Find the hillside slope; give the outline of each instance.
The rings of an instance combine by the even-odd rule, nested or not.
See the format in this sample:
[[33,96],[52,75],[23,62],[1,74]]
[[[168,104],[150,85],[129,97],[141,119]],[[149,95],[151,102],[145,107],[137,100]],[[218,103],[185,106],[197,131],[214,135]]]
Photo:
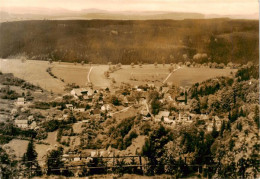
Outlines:
[[258,21],[235,20],[225,19],[209,19],[207,20],[183,20],[179,21],[167,20],[131,21],[101,20],[93,20],[87,21],[83,20],[47,21],[32,21],[8,22],[0,24],[0,57],[5,58],[21,56],[25,56],[31,59],[39,59],[46,60],[50,58],[54,60],[71,61],[81,62],[83,60],[87,62],[100,63],[106,63],[109,61],[116,63],[120,62],[124,64],[141,61],[145,63],[164,62],[177,62],[192,59],[195,54],[200,53],[207,53],[208,58],[196,61],[202,62],[212,61],[222,63],[232,62],[245,63],[252,61],[258,62],[259,49]]

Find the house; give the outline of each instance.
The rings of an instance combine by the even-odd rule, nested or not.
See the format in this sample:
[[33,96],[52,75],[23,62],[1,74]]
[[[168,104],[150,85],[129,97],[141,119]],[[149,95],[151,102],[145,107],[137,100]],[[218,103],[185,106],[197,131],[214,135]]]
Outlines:
[[154,88],[155,86],[155,84],[151,83],[152,84],[148,84],[149,89],[150,88]]
[[144,116],[143,117],[142,120],[145,121],[151,120],[151,118],[152,120],[151,115],[148,111],[145,110],[140,113]]
[[15,124],[17,127],[25,129],[28,128],[28,120],[15,120],[15,122],[14,120]]
[[71,104],[67,104],[65,105],[67,109],[73,110],[73,105]]
[[185,102],[186,100],[185,96],[179,96],[178,98],[177,96],[175,100],[178,102]]
[[129,103],[127,98],[126,95],[123,99],[123,104],[126,106],[128,106]]
[[176,121],[172,119],[168,118],[165,118],[163,122],[166,124],[170,124],[175,125],[176,123]]
[[35,129],[37,126],[37,124],[34,120],[30,125],[30,129]]
[[169,93],[165,93],[167,94],[164,94],[164,98],[165,100],[170,102],[173,101],[173,100],[170,94]]
[[111,106],[108,104],[106,104],[102,106],[101,109],[102,112],[111,110]]
[[190,115],[186,113],[183,114],[179,113],[179,121],[190,121],[191,119]]
[[42,89],[39,89],[35,90],[35,93],[42,93],[44,91]]
[[23,97],[19,97],[21,98],[18,98],[16,104],[19,105],[24,105],[25,103],[25,99]]
[[168,120],[169,118],[169,116],[170,112],[168,111],[161,111],[158,113],[159,114],[155,116],[155,120],[157,121],[161,121],[163,119],[164,120]]
[[87,120],[82,120],[83,123],[89,123],[90,122],[89,119],[85,119]]
[[74,108],[73,111],[78,112],[84,112],[85,110],[85,108]]

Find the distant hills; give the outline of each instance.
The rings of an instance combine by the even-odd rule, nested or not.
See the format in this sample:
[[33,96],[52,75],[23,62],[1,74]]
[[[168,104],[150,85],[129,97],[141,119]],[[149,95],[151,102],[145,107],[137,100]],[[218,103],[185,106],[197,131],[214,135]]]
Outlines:
[[0,15],[0,22],[10,21],[31,20],[42,20],[46,19],[51,20],[73,20],[77,19],[86,20],[97,19],[120,20],[154,20],[169,19],[173,20],[196,19],[222,18],[241,19],[258,19],[258,14],[240,15],[221,15],[213,14],[207,15],[199,13],[179,12],[154,11],[145,11],[141,12],[133,11],[109,11],[98,9],[84,9],[80,11],[74,11],[63,9],[59,9],[37,8],[39,7],[31,8],[23,8],[13,7],[11,8],[1,8]]

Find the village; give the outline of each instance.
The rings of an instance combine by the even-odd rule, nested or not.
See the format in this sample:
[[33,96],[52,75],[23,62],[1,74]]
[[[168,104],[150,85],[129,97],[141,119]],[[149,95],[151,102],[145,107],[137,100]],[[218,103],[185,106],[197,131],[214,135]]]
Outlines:
[[[97,123],[102,123],[108,119],[114,118],[116,119],[119,114],[123,119],[129,111],[134,112],[134,116],[140,116],[141,121],[145,123],[149,122],[162,124],[170,128],[177,128],[180,126],[188,126],[192,123],[204,124],[198,127],[203,128],[208,132],[211,132],[215,126],[216,130],[220,130],[222,119],[217,116],[211,116],[207,114],[197,114],[190,112],[190,104],[188,98],[188,89],[179,88],[169,83],[158,87],[153,84],[147,84],[140,86],[134,86],[123,82],[122,85],[111,93],[109,88],[101,89],[96,89],[91,86],[84,88],[74,88],[70,91],[62,96],[55,96],[55,94],[48,94],[49,101],[44,100],[47,92],[42,90],[42,89],[24,90],[25,93],[31,93],[34,99],[27,98],[29,96],[19,97],[15,100],[14,100],[10,118],[14,125],[23,130],[30,130],[41,131],[44,124],[48,123],[48,121],[58,121],[62,123],[70,120],[71,116],[74,116],[73,126],[81,126],[95,121]],[[88,150],[90,152],[88,157],[107,157],[116,154],[112,152],[111,146],[108,151],[100,149],[96,150]],[[84,150],[79,150],[78,153],[69,149],[70,152],[64,155],[64,160],[69,157],[71,152],[74,157],[73,161],[78,161]],[[160,106],[158,109],[152,109],[151,100],[153,93],[157,95]],[[65,144],[68,149],[71,145],[68,137],[63,136],[59,145]],[[73,136],[73,142],[78,141],[77,136]],[[73,133],[79,133],[83,130],[79,128],[79,131],[73,131]],[[126,155],[135,155],[135,153],[129,153]],[[122,155],[119,150],[117,155]],[[41,141],[40,137],[37,142]],[[45,131],[44,135],[48,135]],[[77,143],[80,147],[80,142]],[[3,91],[4,87],[0,90]]]
[[[230,113],[224,112],[220,113],[216,112],[218,105],[213,94],[220,86],[224,87],[233,81],[234,76],[226,77],[216,77],[201,83],[197,83],[190,87],[177,86],[170,82],[165,82],[158,86],[151,81],[139,85],[123,82],[115,84],[110,77],[111,85],[103,88],[97,87],[90,82],[83,86],[78,86],[70,83],[62,95],[51,92],[29,83],[10,74],[1,73],[1,104],[5,104],[1,110],[2,143],[1,147],[20,162],[26,152],[27,145],[31,139],[35,145],[39,165],[45,173],[49,171],[46,161],[53,160],[49,155],[51,151],[58,151],[62,149],[61,160],[63,166],[55,169],[72,171],[74,176],[81,176],[84,168],[88,165],[88,172],[91,172],[91,167],[105,167],[107,172],[114,172],[114,168],[125,162],[136,168],[137,172],[145,172],[144,166],[149,165],[149,160],[143,155],[144,147],[153,130],[161,126],[168,131],[178,131],[195,129],[209,135],[213,136],[223,132],[223,126],[228,126],[232,117]],[[246,108],[241,108],[238,112],[240,116],[246,115]],[[183,159],[188,164],[192,164],[185,158],[190,158],[190,154],[184,154]],[[210,94],[211,98],[204,102],[203,94]],[[251,78],[247,85],[251,86],[257,82]],[[179,64],[175,68],[180,69]],[[203,97],[197,97],[198,93]],[[181,68],[185,68],[186,63]],[[248,68],[244,64],[243,68]],[[207,108],[212,108],[210,112]],[[18,143],[21,147],[17,148]]]

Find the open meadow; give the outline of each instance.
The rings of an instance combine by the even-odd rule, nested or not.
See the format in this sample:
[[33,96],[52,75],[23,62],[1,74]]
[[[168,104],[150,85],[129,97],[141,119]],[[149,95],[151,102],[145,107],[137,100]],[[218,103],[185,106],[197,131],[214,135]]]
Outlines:
[[85,86],[87,82],[88,75],[90,68],[90,66],[88,65],[82,65],[78,64],[76,65],[69,63],[63,63],[59,64],[55,63],[53,66],[52,70],[53,74],[59,78],[59,79],[63,79],[66,84],[69,83],[74,83],[80,86]]
[[200,68],[193,68],[183,67],[176,71],[172,73],[172,74],[168,79],[166,82],[171,82],[176,85],[184,87],[189,87],[193,84],[195,83],[204,81],[208,79],[217,77],[222,76],[228,76],[232,75],[231,72],[234,73],[238,70],[234,69],[219,69],[202,67]]
[[47,91],[52,91],[55,93],[63,93],[65,87],[65,83],[64,83],[58,79],[56,79],[50,76],[46,71],[47,68],[51,66],[47,61],[26,60],[26,62],[22,63],[21,60],[13,59],[0,59],[0,70],[4,73],[12,73],[17,77],[25,80],[35,85],[38,85],[44,89],[49,90]]
[[142,65],[142,67],[136,65],[133,67],[132,67],[129,65],[123,65],[121,69],[111,74],[111,78],[114,78],[117,83],[125,82],[128,83],[135,85],[140,85],[148,83],[152,83],[156,85],[161,85],[166,78],[169,74],[169,73],[168,69],[170,65],[164,65],[166,66],[158,65],[156,68],[154,65],[148,64],[150,65]]
[[[62,63],[55,62],[51,64],[45,61],[28,60],[22,64],[21,60],[13,59],[0,59],[0,71],[7,73],[12,73],[16,76],[36,85],[38,85],[44,89],[59,94],[63,94],[66,84],[73,83],[81,87],[85,87],[89,81],[91,82],[95,88],[101,88],[110,87],[112,78],[114,78],[118,86],[122,81],[133,85],[154,84],[157,86],[161,85],[165,82],[171,82],[176,85],[185,87],[185,86],[189,87],[195,83],[219,76],[229,76],[231,73],[237,71],[234,69],[216,69],[203,67],[199,68],[190,67],[183,67],[175,69],[171,74],[169,71],[170,64],[163,65],[158,63],[157,67],[151,64],[142,65],[142,67],[136,65],[133,67],[129,65],[122,65],[122,68],[110,74],[110,80],[105,77],[104,72],[108,70],[108,65],[82,65],[62,62]],[[51,67],[51,71],[57,78],[52,77],[45,69]]]
[[212,78],[220,76],[228,76],[232,75],[231,72],[234,73],[238,70],[234,69],[221,69],[202,67],[198,68],[192,67],[183,67],[176,68],[171,74],[168,70],[170,66],[168,64],[164,66],[160,64],[156,67],[153,65],[144,65],[140,68],[139,66],[132,67],[128,65],[123,65],[121,69],[115,72],[110,75],[117,83],[126,82],[135,85],[140,85],[148,83],[155,84],[155,86],[163,85],[161,84],[165,83],[170,82],[176,85],[184,87],[189,87],[193,84],[199,82]]

